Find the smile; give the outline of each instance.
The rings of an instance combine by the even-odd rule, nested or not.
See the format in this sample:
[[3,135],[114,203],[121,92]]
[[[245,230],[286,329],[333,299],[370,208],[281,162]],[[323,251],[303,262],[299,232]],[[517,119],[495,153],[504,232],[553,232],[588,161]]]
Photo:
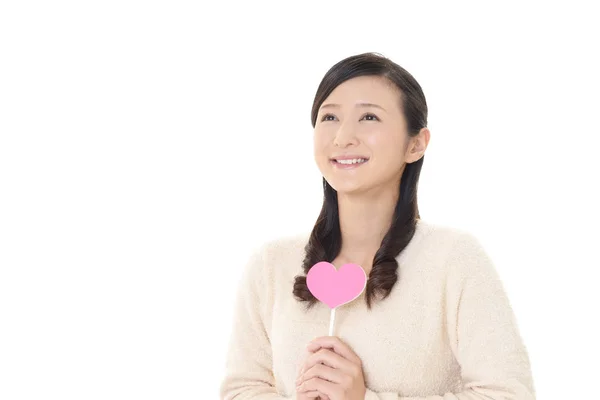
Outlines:
[[332,165],[336,168],[341,169],[354,169],[359,167],[368,162],[368,159],[356,159],[352,160],[339,160],[341,161],[332,160],[330,161]]

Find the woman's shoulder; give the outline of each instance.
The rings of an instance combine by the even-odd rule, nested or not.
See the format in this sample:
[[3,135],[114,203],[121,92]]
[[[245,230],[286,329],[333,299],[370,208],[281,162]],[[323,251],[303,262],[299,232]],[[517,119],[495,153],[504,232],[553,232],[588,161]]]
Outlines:
[[471,243],[479,241],[474,233],[466,228],[462,228],[444,223],[418,219],[417,226],[414,237],[415,244],[431,248],[450,250],[465,243]]
[[481,274],[489,274],[493,275],[496,273],[494,263],[482,242],[476,233],[469,229],[442,224],[426,223],[428,233],[425,246],[439,252],[443,253],[443,265],[452,273],[458,276],[471,277]]
[[420,231],[429,235],[431,234],[438,239],[448,239],[453,240],[458,238],[467,236],[472,235],[471,231],[465,228],[461,228],[455,225],[451,225],[446,223],[429,220],[417,219],[417,232]]
[[[423,247],[450,250],[457,247],[462,248],[472,246],[480,246],[480,242],[475,234],[466,228],[462,228],[444,223],[427,220],[418,219],[415,232],[410,243],[420,251]],[[288,262],[291,260],[298,261],[303,259],[305,249],[310,237],[310,231],[300,231],[295,233],[276,236],[266,239],[261,242],[256,250],[261,253],[264,260],[269,263],[286,260]]]
[[467,228],[440,222],[424,221],[419,221],[419,225],[422,231],[424,232],[429,236],[429,240],[441,242],[448,242],[456,246],[457,245],[467,244],[474,245],[480,244],[478,236],[473,230]]
[[262,253],[264,257],[271,259],[275,258],[288,257],[296,253],[303,251],[308,241],[310,234],[307,232],[298,232],[298,233],[282,235],[275,237],[273,237],[263,240],[259,246],[259,249]]
[[310,236],[309,232],[300,231],[296,233],[282,235],[265,239],[255,248],[255,254],[259,254],[262,261],[264,272],[270,275],[278,272],[299,273],[302,271],[301,265],[304,258],[304,251]]
[[[400,258],[408,257],[412,254],[418,257],[429,254],[434,253],[443,259],[448,259],[453,257],[466,258],[474,256],[485,256],[485,252],[477,236],[471,230],[439,222],[419,219],[412,239]],[[299,231],[299,232],[271,237],[262,241],[255,250],[255,254],[261,259],[263,267],[268,275],[275,273],[281,278],[290,279],[290,277],[302,272],[302,263],[304,259],[306,246],[310,237],[310,231]]]
[[433,259],[440,263],[445,265],[458,258],[464,261],[474,257],[485,257],[485,251],[480,241],[475,233],[467,228],[463,228],[443,223],[419,220],[415,234],[406,252],[412,254],[420,259],[424,257],[429,260]]

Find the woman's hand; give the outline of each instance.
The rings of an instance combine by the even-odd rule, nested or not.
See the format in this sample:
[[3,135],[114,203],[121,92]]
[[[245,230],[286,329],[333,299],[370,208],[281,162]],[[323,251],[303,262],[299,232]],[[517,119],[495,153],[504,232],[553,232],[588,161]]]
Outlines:
[[321,400],[364,400],[366,391],[361,360],[350,347],[334,336],[324,336],[310,342],[306,349],[311,353],[307,358],[300,372],[300,376],[297,381],[297,388],[298,396],[305,395],[314,397],[321,396]]
[[[294,400],[330,400],[328,396],[323,393],[316,390],[305,390],[301,392],[297,390],[296,393],[296,397],[294,397]],[[297,388],[301,382],[301,378],[304,371],[306,371],[306,367],[308,360],[314,353],[313,351],[308,351],[310,344],[308,345],[305,357],[302,363],[296,380]]]

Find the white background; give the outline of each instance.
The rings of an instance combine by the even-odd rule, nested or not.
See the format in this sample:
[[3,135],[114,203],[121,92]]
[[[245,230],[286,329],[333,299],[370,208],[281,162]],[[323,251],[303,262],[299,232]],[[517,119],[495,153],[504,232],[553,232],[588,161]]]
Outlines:
[[408,4],[404,2],[334,2],[221,3],[124,1],[2,2],[0,14],[0,399],[216,399],[222,376],[235,286],[250,251],[264,240],[311,229],[322,205],[321,177],[312,159],[311,104],[321,77],[337,60],[366,51],[380,52],[410,71],[422,86],[428,101],[431,139],[420,181],[420,206],[423,219],[467,229],[478,236],[496,262],[514,308],[531,360],[539,399],[591,398],[597,395],[599,345],[598,312],[598,203],[599,30],[592,2],[451,2]]

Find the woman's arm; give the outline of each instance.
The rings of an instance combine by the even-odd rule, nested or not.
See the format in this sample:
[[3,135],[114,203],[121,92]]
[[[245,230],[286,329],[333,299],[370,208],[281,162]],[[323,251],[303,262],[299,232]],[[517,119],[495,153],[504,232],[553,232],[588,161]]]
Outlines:
[[448,258],[447,317],[448,337],[455,357],[460,365],[463,384],[462,392],[420,397],[404,397],[397,393],[377,393],[368,389],[364,400],[534,400],[535,394],[528,354],[520,336],[515,317],[502,283],[492,261],[477,239],[469,233],[461,232],[454,248]]
[[264,323],[265,312],[269,306],[267,299],[269,285],[265,276],[264,261],[263,254],[265,247],[264,245],[253,252],[245,268],[238,288],[234,314],[234,321],[230,338],[225,369],[225,376],[220,387],[220,399],[225,400],[280,400],[289,399],[278,394],[275,388],[274,379],[272,371],[272,357],[271,346]]

